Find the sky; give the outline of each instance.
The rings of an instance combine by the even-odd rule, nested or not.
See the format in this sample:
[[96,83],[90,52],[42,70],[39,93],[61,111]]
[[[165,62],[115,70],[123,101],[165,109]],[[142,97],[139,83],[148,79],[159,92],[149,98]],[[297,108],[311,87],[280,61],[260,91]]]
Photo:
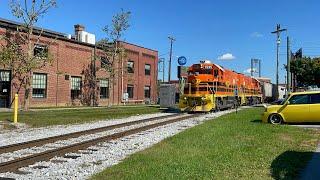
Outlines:
[[[95,34],[97,40],[107,37],[101,29],[106,25],[111,24],[112,16],[123,9],[132,13],[130,19],[130,28],[125,32],[123,40],[158,51],[160,58],[164,58],[168,66],[170,44],[168,36],[173,36],[176,40],[173,45],[172,79],[177,79],[176,75],[177,57],[186,56],[188,66],[205,59],[209,60],[224,67],[244,74],[250,67],[250,58],[261,59],[261,76],[271,78],[275,83],[276,57],[276,36],[270,33],[275,30],[277,24],[281,24],[282,29],[287,27],[288,31],[281,34],[280,55],[280,83],[284,83],[286,72],[282,65],[286,63],[286,36],[290,37],[292,51],[296,51],[302,46],[305,56],[320,56],[320,15],[319,11],[320,1],[314,0],[240,0],[137,0],[79,0],[75,1],[57,0],[57,8],[50,9],[48,13],[39,19],[36,26],[68,34],[74,34],[73,24],[82,24],[86,27],[86,31]],[[7,19],[21,22],[22,21],[12,16],[8,0],[0,0],[0,17]],[[162,77],[161,71],[158,77]],[[168,73],[166,68],[165,77]]]

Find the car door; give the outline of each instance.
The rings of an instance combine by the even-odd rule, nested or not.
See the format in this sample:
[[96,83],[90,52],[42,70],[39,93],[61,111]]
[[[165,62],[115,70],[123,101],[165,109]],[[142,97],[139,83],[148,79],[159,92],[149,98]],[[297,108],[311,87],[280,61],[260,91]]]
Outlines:
[[288,100],[289,104],[286,104],[282,107],[284,108],[280,108],[286,122],[308,122],[312,120],[310,120],[309,107],[310,97],[308,94],[305,94],[301,95],[292,95],[292,97]]
[[314,122],[320,122],[320,93],[315,93],[317,94],[311,94],[310,97],[311,95],[310,108],[310,117],[313,123]]

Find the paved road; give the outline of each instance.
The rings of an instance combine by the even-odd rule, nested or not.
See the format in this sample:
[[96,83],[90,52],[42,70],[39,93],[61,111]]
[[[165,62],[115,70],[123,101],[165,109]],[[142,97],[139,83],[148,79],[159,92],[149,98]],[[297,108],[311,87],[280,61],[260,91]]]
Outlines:
[[320,129],[320,124],[313,125],[311,124],[305,124],[301,125],[290,125],[293,126],[305,128],[309,128]]
[[320,144],[319,144],[316,150],[313,155],[312,159],[311,160],[308,164],[307,166],[302,172],[301,176],[301,180],[319,180],[320,178]]

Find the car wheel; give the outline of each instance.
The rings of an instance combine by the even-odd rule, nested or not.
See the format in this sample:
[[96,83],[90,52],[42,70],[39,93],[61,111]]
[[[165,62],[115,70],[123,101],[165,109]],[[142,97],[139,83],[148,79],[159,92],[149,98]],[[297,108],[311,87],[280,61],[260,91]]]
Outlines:
[[283,121],[282,117],[278,114],[271,114],[269,117],[269,122],[272,124],[282,124],[283,122]]

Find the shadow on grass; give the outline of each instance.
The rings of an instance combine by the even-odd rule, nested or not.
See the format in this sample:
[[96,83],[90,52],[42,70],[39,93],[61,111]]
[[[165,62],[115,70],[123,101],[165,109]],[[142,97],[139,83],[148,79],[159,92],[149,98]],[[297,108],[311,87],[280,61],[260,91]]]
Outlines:
[[262,123],[262,120],[260,119],[256,119],[249,122],[258,123]]
[[160,112],[165,113],[181,113],[180,109],[176,108],[160,108]]
[[[303,177],[302,179],[306,179],[306,176],[310,177],[310,173],[309,171],[307,172],[305,168],[308,162],[311,158],[314,154],[314,156],[318,156],[318,159],[320,159],[320,153],[308,152],[286,151],[278,156],[276,159],[274,159],[271,165],[271,174],[273,178],[279,180],[300,179]],[[311,179],[315,179],[314,175],[311,175]],[[314,164],[317,168],[319,164]],[[315,178],[319,180],[319,177]],[[318,174],[320,173],[316,170]]]

